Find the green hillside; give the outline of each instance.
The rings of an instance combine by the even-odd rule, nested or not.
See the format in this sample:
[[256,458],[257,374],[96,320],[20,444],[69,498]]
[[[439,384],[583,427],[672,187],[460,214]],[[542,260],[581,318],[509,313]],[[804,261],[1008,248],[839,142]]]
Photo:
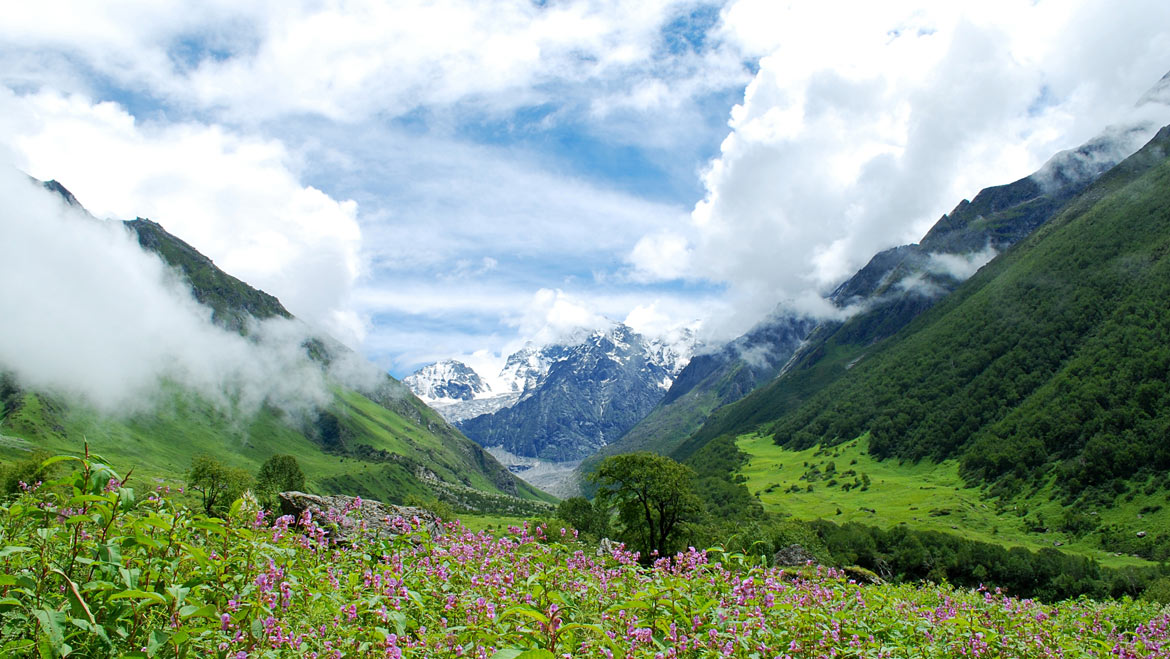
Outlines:
[[6,400],[0,456],[16,458],[38,449],[55,453],[80,453],[87,441],[91,450],[113,461],[134,466],[139,476],[178,486],[193,457],[205,453],[253,473],[269,456],[279,453],[295,455],[309,479],[311,489],[321,492],[347,493],[394,503],[442,498],[449,488],[480,491],[487,510],[528,510],[532,507],[512,497],[532,501],[551,500],[508,472],[479,448],[458,434],[429,409],[412,418],[390,411],[352,390],[335,389],[335,401],[314,419],[291,419],[278,410],[269,407],[243,422],[228,416],[214,406],[174,386],[166,404],[150,413],[116,419],[39,394],[18,391]]
[[[829,298],[839,309],[852,307],[860,310],[848,319],[815,321],[781,310],[714,354],[697,355],[679,375],[665,399],[644,419],[619,440],[603,449],[603,455],[640,450],[687,455],[714,435],[707,431],[680,449],[685,440],[698,431],[716,410],[736,401],[774,379],[783,370],[791,373],[784,387],[767,403],[766,419],[778,408],[792,409],[852,367],[872,346],[893,335],[960,285],[963,280],[939,268],[936,257],[946,254],[961,261],[991,250],[1003,251],[1021,240],[1052,217],[1110,167],[1109,138],[1099,136],[1076,149],[1058,153],[1037,173],[1007,184],[984,188],[970,201],[963,199],[951,212],[941,217],[919,243],[896,246],[875,254],[866,265],[835,289]],[[707,429],[742,424],[745,411],[740,409],[722,422],[710,424]],[[586,460],[579,471],[588,474],[596,460]]]
[[[106,417],[76,402],[21,387],[0,365],[0,459],[19,459],[36,450],[79,453],[87,441],[90,449],[118,463],[133,466],[140,476],[179,485],[194,456],[207,453],[225,463],[253,472],[274,453],[295,455],[315,492],[343,493],[392,502],[444,500],[460,509],[527,514],[539,511],[554,499],[520,480],[413,395],[406,387],[386,374],[373,378],[359,391],[331,381],[332,401],[322,409],[290,413],[265,405],[255,414],[225,411],[177,383],[164,383],[159,400],[149,411]],[[212,321],[226,330],[248,335],[256,321],[293,317],[277,299],[223,272],[208,258],[152,221],[139,218],[124,224],[144,249],[156,253],[188,283],[195,299],[212,310]],[[306,357],[325,369],[350,350],[328,336],[318,335],[301,343]],[[44,186],[79,208],[69,191],[54,181]]]
[[913,462],[955,460],[965,483],[1000,501],[1077,503],[1081,516],[1061,523],[1083,534],[1093,530],[1103,544],[1152,558],[1161,557],[1170,541],[1154,527],[1137,539],[1135,530],[1146,520],[1123,513],[1132,504],[1145,501],[1134,515],[1161,509],[1166,489],[1165,474],[1170,465],[1170,347],[1170,162],[1166,158],[1170,129],[1163,129],[1145,148],[1103,176],[1033,234],[991,262],[950,295],[888,339],[869,346],[830,341],[817,348],[825,353],[723,410],[675,454],[694,457],[711,439],[760,432],[790,451],[837,445],[867,436],[871,456]]

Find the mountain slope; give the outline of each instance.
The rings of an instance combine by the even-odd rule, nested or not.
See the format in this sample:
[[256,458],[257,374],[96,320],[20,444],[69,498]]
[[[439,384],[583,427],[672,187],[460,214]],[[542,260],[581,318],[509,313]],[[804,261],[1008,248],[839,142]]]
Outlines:
[[903,245],[880,252],[829,296],[830,301],[843,310],[854,310],[845,321],[827,320],[817,326],[785,367],[785,385],[768,389],[767,402],[726,411],[726,420],[715,419],[680,449],[680,455],[688,455],[720,432],[721,427],[758,423],[754,409],[768,409],[772,418],[801,404],[806,398],[841,377],[871,352],[874,346],[894,334],[945,297],[984,264],[1040,227],[1126,154],[1136,150],[1135,140],[1154,132],[1147,124],[1137,124],[1124,128],[1111,128],[1078,148],[1056,154],[1036,173],[1006,185],[985,188],[970,201],[962,200],[952,212],[940,218],[918,244]]
[[1164,128],[1140,151],[1106,173],[1034,233],[995,260],[889,340],[873,347],[854,367],[826,387],[807,386],[803,396],[792,393],[810,381],[791,372],[729,408],[697,433],[682,453],[694,452],[714,437],[737,436],[754,429],[772,434],[777,443],[794,449],[853,440],[868,433],[870,453],[878,457],[960,459],[962,473],[975,482],[993,482],[1004,495],[1051,485],[1066,499],[1109,504],[1136,484],[1152,483],[1153,491],[1164,488],[1164,473],[1170,466],[1170,388],[1166,387],[1170,364],[1170,316],[1170,185],[1170,128]]
[[[662,403],[618,441],[604,450],[605,454],[645,450],[669,453],[700,428],[713,412],[740,399],[786,370],[798,369],[797,382],[785,388],[783,396],[792,405],[849,369],[871,345],[893,334],[938,301],[987,261],[1043,224],[1069,200],[1115,163],[1137,135],[1148,134],[1148,127],[1140,126],[1108,131],[1078,148],[1057,154],[1036,173],[1012,183],[983,189],[970,201],[962,200],[951,213],[944,215],[918,244],[903,245],[882,251],[828,297],[839,308],[860,310],[846,321],[827,320],[819,323],[790,313],[779,312],[717,352],[695,357],[679,375]],[[579,471],[583,476],[597,459],[585,462]]]
[[[332,365],[362,372],[347,385],[329,377],[329,400],[322,408],[280,409],[267,404],[246,415],[228,411],[177,382],[162,382],[157,405],[150,411],[107,416],[60,396],[25,389],[0,367],[0,416],[4,434],[0,454],[14,456],[35,448],[57,451],[78,451],[85,439],[94,451],[136,466],[138,473],[170,480],[181,477],[195,454],[207,452],[222,460],[252,470],[275,452],[295,454],[315,489],[325,492],[346,492],[399,503],[412,496],[425,499],[444,498],[457,504],[502,509],[548,498],[511,474],[477,445],[465,438],[396,380],[366,364],[329,336],[308,336],[300,345],[302,361],[330,373]],[[212,261],[150,220],[137,219],[123,224],[143,248],[158,255],[188,285],[195,300],[211,309],[212,320],[223,329],[248,335],[259,321],[276,318],[296,322],[275,297],[253,288],[218,269]],[[53,181],[44,186],[78,208],[78,204],[61,185]]]
[[586,459],[577,469],[576,480],[583,480],[601,459],[610,455],[648,450],[665,454],[674,449],[681,441],[695,432],[715,409],[740,399],[761,384],[773,378],[797,350],[816,324],[813,319],[785,313],[779,313],[759,324],[748,333],[712,352],[695,355],[680,372],[662,400],[643,418],[615,442],[600,449],[597,454]]

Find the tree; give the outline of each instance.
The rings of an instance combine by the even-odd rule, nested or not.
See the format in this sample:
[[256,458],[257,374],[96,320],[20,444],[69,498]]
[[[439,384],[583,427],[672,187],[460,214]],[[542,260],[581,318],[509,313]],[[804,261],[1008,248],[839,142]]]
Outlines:
[[579,532],[599,539],[607,535],[609,531],[609,510],[599,505],[594,504],[583,497],[572,497],[561,502],[557,509],[557,517],[567,522]]
[[642,559],[648,563],[656,552],[658,556],[670,554],[673,544],[684,524],[697,518],[701,510],[699,499],[693,492],[693,480],[696,474],[691,468],[666,457],[646,452],[608,457],[589,478],[599,485],[597,499],[605,510],[616,507],[622,539],[642,553]]
[[50,480],[54,471],[53,466],[47,468],[43,466],[43,462],[51,456],[49,452],[38,449],[29,456],[23,459],[18,459],[7,465],[0,465],[0,497],[10,494],[17,493],[21,490],[20,483],[31,487],[39,481]]
[[220,513],[254,483],[247,471],[222,464],[210,455],[201,454],[194,457],[187,475],[189,488],[201,494],[204,510],[209,515]]
[[284,491],[301,491],[305,489],[306,479],[295,457],[290,455],[277,454],[272,456],[260,467],[256,477],[256,487],[261,503],[267,508],[271,509],[277,504],[275,494]]

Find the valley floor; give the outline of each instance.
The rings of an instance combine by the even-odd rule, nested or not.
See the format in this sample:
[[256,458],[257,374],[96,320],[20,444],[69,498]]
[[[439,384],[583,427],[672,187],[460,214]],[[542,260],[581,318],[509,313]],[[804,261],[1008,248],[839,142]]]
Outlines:
[[[1005,505],[987,496],[984,489],[968,487],[959,475],[957,461],[909,463],[895,460],[879,461],[870,456],[865,438],[832,447],[816,447],[796,452],[776,445],[770,436],[746,435],[740,437],[736,445],[751,458],[739,473],[746,478],[746,487],[761,501],[767,511],[790,515],[798,519],[825,519],[840,523],[854,522],[888,528],[902,523],[918,529],[964,534],[968,539],[1035,550],[1047,547],[1090,557],[1109,567],[1152,565],[1142,558],[1103,551],[1090,534],[1079,538],[1055,530],[1063,507],[1040,496],[1021,496]],[[1146,527],[1153,531],[1170,527],[1167,511],[1139,512],[1150,504],[1143,498],[1136,498],[1108,512],[1111,518],[1128,520],[1134,534]]]

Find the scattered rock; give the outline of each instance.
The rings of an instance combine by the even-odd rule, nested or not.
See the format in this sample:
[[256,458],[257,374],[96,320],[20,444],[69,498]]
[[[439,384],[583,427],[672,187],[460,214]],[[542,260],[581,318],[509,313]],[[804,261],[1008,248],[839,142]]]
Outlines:
[[1144,531],[1140,531],[1136,533],[1137,537],[1142,538],[1146,536],[1148,534]]
[[601,539],[599,546],[596,552],[596,556],[611,556],[615,550],[621,548],[622,545],[606,537]]
[[299,521],[306,510],[311,513],[314,521],[328,528],[337,542],[348,542],[364,524],[367,533],[376,536],[390,536],[402,534],[401,528],[395,526],[394,521],[400,518],[412,523],[417,519],[419,528],[433,535],[440,535],[443,531],[438,516],[424,508],[400,506],[341,495],[320,496],[296,491],[278,493],[282,515],[291,515]]
[[815,557],[799,544],[792,544],[777,551],[773,557],[773,565],[778,567],[793,566],[801,566],[817,561]]
[[849,566],[841,569],[848,579],[850,579],[858,583],[862,584],[879,585],[885,583],[883,579],[875,573],[859,566]]

